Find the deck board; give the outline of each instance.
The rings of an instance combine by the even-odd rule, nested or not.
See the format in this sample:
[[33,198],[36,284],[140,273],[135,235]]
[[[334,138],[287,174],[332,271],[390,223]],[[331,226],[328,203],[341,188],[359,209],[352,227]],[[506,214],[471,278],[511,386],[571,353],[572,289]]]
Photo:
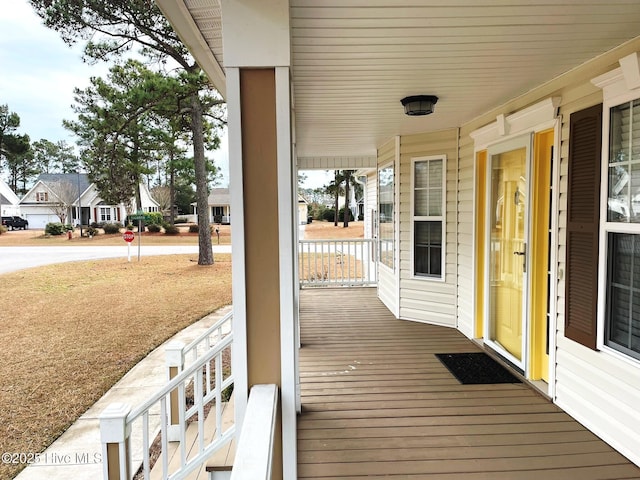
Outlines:
[[352,480],[368,478],[415,479],[429,478],[465,480],[540,479],[640,479],[640,469],[525,384],[461,385],[435,357],[434,353],[473,352],[481,349],[454,329],[395,319],[376,297],[374,289],[319,289],[301,291],[301,330],[300,371],[301,376],[302,412],[298,422],[298,477]]

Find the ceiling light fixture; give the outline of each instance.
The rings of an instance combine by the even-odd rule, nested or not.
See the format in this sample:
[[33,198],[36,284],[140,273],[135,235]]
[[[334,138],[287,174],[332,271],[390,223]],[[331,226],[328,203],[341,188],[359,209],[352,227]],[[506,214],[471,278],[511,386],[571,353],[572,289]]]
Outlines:
[[438,100],[438,96],[428,95],[417,95],[413,96],[409,96],[402,99],[401,102],[405,109],[405,114],[412,116],[421,116],[430,114],[434,111],[434,106]]

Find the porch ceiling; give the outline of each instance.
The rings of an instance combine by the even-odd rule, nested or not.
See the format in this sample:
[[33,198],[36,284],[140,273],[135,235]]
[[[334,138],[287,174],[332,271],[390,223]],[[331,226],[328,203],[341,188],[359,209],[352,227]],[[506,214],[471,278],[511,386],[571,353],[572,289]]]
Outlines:
[[[640,11],[637,0],[561,0],[555,3],[544,0],[486,0],[480,3],[475,0],[406,0],[390,2],[386,0],[290,0],[291,41],[297,152],[303,157],[373,155],[379,145],[394,135],[437,130],[459,126],[489,110],[635,37],[640,35]],[[173,0],[157,0],[165,12],[189,45],[209,45],[210,53],[198,48],[190,48],[212,78],[211,53],[219,65],[223,65],[220,7],[219,0],[183,0],[192,20],[182,24],[168,6],[181,3]],[[432,94],[440,97],[433,115],[418,118],[405,116],[400,101],[405,95]],[[198,26],[199,32],[186,32],[188,23]]]

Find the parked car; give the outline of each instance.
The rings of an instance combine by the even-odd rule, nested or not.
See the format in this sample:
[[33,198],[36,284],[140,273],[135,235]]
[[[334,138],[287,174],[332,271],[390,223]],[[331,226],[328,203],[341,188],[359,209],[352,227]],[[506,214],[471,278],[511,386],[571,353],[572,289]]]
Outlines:
[[7,216],[2,218],[2,225],[11,230],[21,229],[25,230],[28,229],[28,221],[18,216]]

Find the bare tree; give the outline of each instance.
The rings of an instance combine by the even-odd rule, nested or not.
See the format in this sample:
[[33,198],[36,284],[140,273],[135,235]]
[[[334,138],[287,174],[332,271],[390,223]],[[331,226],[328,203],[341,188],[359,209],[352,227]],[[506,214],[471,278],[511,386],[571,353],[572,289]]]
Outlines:
[[62,224],[67,224],[67,218],[71,216],[71,209],[78,196],[78,191],[77,186],[70,182],[66,181],[58,181],[47,184],[53,196],[53,204],[50,206],[53,212],[60,220]]
[[165,185],[157,186],[151,189],[151,194],[153,198],[158,202],[160,210],[165,216],[170,214],[171,208],[171,200],[172,196],[170,187]]

